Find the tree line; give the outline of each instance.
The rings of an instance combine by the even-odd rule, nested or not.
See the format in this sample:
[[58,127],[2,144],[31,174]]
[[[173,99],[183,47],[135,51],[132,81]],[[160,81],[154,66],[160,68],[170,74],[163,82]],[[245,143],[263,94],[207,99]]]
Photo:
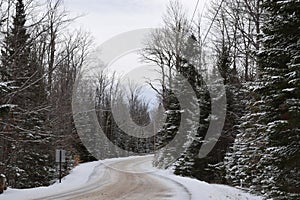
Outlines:
[[[57,166],[55,162],[55,149],[65,149],[67,153],[67,162],[64,166],[64,175],[79,162],[84,162],[107,158],[114,156],[126,156],[130,154],[123,154],[100,139],[94,140],[93,135],[96,135],[95,128],[92,124],[88,138],[92,144],[101,154],[92,155],[81,141],[76,129],[72,111],[72,97],[76,79],[80,74],[84,66],[89,65],[94,62],[94,43],[91,35],[83,30],[74,28],[72,24],[79,16],[72,17],[65,8],[62,0],[38,1],[25,1],[21,0],[11,1],[0,1],[1,14],[0,18],[1,24],[0,89],[0,172],[6,175],[9,182],[9,186],[15,188],[29,188],[48,185],[57,179]],[[89,101],[91,96],[95,96],[95,108],[97,112],[98,122],[102,125],[107,136],[119,142],[120,138],[116,136],[120,129],[112,119],[111,104],[116,103],[130,113],[136,123],[143,125],[150,124],[150,112],[148,103],[140,97],[142,89],[132,85],[128,93],[124,93],[117,77],[103,73],[97,74],[96,91],[92,91],[87,87],[83,89],[85,93],[81,101]],[[89,117],[85,115],[81,117],[87,128],[90,124]],[[126,118],[122,125],[129,127],[130,123]],[[136,151],[135,143],[131,145],[132,151]],[[148,131],[153,132],[151,124]],[[139,132],[131,128],[131,132]]]
[[[161,142],[169,142],[176,139],[175,135],[181,132],[180,128],[185,125],[183,137],[177,138],[176,145],[160,149],[156,154],[154,164],[159,167],[174,169],[175,174],[192,177],[211,183],[229,184],[263,196],[268,199],[299,199],[299,148],[299,87],[299,32],[300,22],[299,1],[249,0],[233,0],[225,1],[221,0],[212,2],[207,14],[208,18],[204,20],[200,15],[199,20],[190,22],[185,11],[178,1],[171,2],[164,17],[164,23],[161,29],[153,32],[147,40],[146,46],[141,54],[144,62],[158,64],[161,76],[160,87],[156,87],[151,82],[149,83],[158,94],[165,109],[166,120],[158,133],[163,132]],[[220,120],[220,116],[214,116],[212,110],[212,104],[218,103],[218,99],[226,96],[227,101],[225,110],[226,114],[224,126],[219,138],[205,139],[210,122]],[[198,156],[200,148],[212,139],[216,139],[217,143],[211,152],[204,159]],[[189,94],[185,84],[178,78],[178,74],[186,79],[196,95],[191,95],[183,101],[192,104],[184,109],[179,100],[183,96]],[[225,84],[225,92],[219,90],[217,98],[210,95],[210,88],[218,88],[221,84]],[[200,117],[194,118],[196,108],[200,108]],[[203,21],[208,23],[203,32]],[[208,83],[204,81],[210,79],[215,81]],[[177,156],[181,146],[183,151]]]
[[[0,172],[6,174],[11,187],[20,188],[36,187],[50,184],[50,181],[56,178],[56,168],[54,157],[55,148],[64,148],[72,155],[87,153],[78,137],[73,123],[71,105],[72,90],[76,75],[87,60],[87,56],[91,48],[92,41],[90,35],[80,30],[72,30],[70,25],[77,17],[71,17],[65,9],[61,0],[45,1],[28,1],[19,0],[15,1],[0,1],[1,15],[1,33],[0,96]],[[69,159],[69,166],[72,166],[73,159]],[[90,160],[83,157],[82,160]]]
[[[124,89],[116,74],[108,74],[104,71],[96,75],[96,81],[78,89],[80,101],[87,102],[95,100],[95,104],[77,117],[80,122],[75,128],[72,112],[72,95],[76,78],[81,72],[82,67],[89,64],[93,46],[91,36],[80,30],[74,31],[70,25],[76,18],[72,18],[64,8],[61,0],[49,1],[42,4],[35,1],[4,1],[0,2],[1,13],[0,20],[1,24],[0,107],[0,171],[7,174],[11,186],[18,188],[34,187],[49,184],[55,177],[54,148],[64,148],[69,151],[69,163],[76,162],[71,156],[78,155],[81,161],[88,161],[116,156],[126,156],[155,151],[154,165],[163,168],[173,168],[175,174],[196,178],[207,182],[232,185],[263,196],[270,199],[299,199],[299,136],[300,90],[299,51],[300,3],[296,0],[286,1],[264,0],[214,0],[205,14],[206,18],[200,13],[198,18],[189,21],[187,13],[178,1],[171,1],[163,18],[163,26],[151,34],[145,41],[145,46],[140,53],[141,60],[145,63],[156,64],[160,76],[159,85],[155,82],[148,81],[149,86],[156,92],[159,103],[156,108],[150,108],[149,103],[143,97],[142,89],[133,85],[128,89]],[[223,127],[220,137],[207,139],[206,135],[212,122]],[[210,153],[203,158],[199,156],[199,150],[210,140],[215,140],[216,144]],[[225,97],[227,106],[219,108],[219,113],[225,113],[224,126],[219,116],[213,114],[213,105],[219,105]],[[88,113],[90,109],[96,110],[97,121],[105,134],[104,138],[99,138],[93,117]],[[113,109],[129,112],[131,120],[121,112],[115,117],[113,113]],[[85,129],[88,134],[87,138],[79,138],[78,129]],[[147,133],[155,135],[140,139],[136,137]],[[83,145],[81,139],[88,143],[89,150]],[[146,128],[135,128],[134,123]],[[114,144],[109,146],[105,138]]]

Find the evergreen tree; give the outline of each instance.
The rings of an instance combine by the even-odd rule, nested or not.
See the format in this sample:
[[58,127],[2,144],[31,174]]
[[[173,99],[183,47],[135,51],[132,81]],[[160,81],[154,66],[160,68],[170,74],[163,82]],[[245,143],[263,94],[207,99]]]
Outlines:
[[4,47],[1,51],[1,77],[3,81],[9,81],[13,88],[5,100],[5,104],[14,105],[5,118],[5,130],[9,139],[7,142],[9,150],[11,150],[10,155],[6,155],[6,168],[4,171],[7,175],[10,182],[11,186],[20,188],[40,186],[49,184],[47,176],[52,176],[52,166],[48,148],[51,141],[45,130],[45,112],[43,108],[45,100],[45,92],[42,78],[42,73],[39,65],[36,61],[36,55],[34,50],[31,50],[31,39],[26,26],[26,19],[25,6],[22,0],[17,0],[15,7],[15,14],[13,17],[13,23],[4,40]]
[[231,74],[232,69],[230,68],[231,64],[230,52],[228,47],[226,45],[222,45],[221,49],[218,56],[218,60],[217,64],[218,70],[223,78],[224,79],[224,83],[225,85],[230,82],[229,81]]
[[[210,106],[210,100],[211,100],[207,86],[204,80],[204,76],[206,76],[206,70],[204,70],[199,62],[198,57],[200,50],[194,35],[191,35],[187,40],[186,45],[186,49],[181,57],[182,62],[177,71],[187,80],[187,83],[182,83],[179,81],[175,81],[180,85],[174,88],[178,88],[179,94],[181,93],[185,96],[180,98],[184,108],[182,115],[184,124],[179,127],[184,130],[186,137],[182,140],[187,141],[183,144],[184,152],[175,164],[175,174],[198,178],[202,180],[206,179],[204,172],[207,165],[206,159],[199,158],[199,151],[203,143],[207,132],[211,113]],[[186,88],[188,82],[195,94],[190,94],[190,89]],[[197,110],[201,111],[197,115]]]
[[300,135],[300,126],[299,122],[300,110],[300,98],[299,93],[300,83],[299,52],[300,2],[296,0],[283,1],[268,0],[264,2],[264,8],[266,13],[269,18],[264,26],[263,50],[259,54],[259,71],[260,73],[259,82],[253,86],[253,99],[248,107],[250,112],[244,117],[245,122],[242,125],[244,128],[237,138],[231,155],[228,163],[236,163],[227,169],[228,173],[228,177],[233,184],[248,188],[252,191],[263,193],[267,198],[282,199],[299,199],[300,173],[299,167],[300,153],[299,139]]
[[[240,122],[240,118],[243,114],[245,110],[245,102],[247,102],[248,98],[246,98],[247,90],[243,88],[239,81],[235,75],[231,57],[230,50],[226,44],[226,42],[222,42],[222,44],[217,51],[218,51],[218,55],[216,65],[213,69],[210,75],[212,82],[211,88],[214,88],[215,92],[213,92],[218,97],[212,100],[215,105],[219,105],[218,100],[222,98],[226,98],[226,108],[223,108],[226,113],[225,121],[222,132],[216,144],[212,150],[203,161],[204,169],[205,169],[203,173],[201,173],[199,179],[206,181],[210,183],[215,183],[226,184],[224,160],[225,156],[229,149],[233,144],[235,138],[238,132],[238,126],[237,126]],[[225,84],[225,91],[219,90],[218,89],[221,85]]]
[[27,79],[26,74],[29,68],[29,60],[30,48],[28,43],[30,36],[27,32],[25,25],[26,21],[26,16],[23,1],[18,0],[16,4],[16,13],[13,19],[13,24],[10,30],[6,36],[4,40],[4,49],[1,50],[2,58],[1,56],[2,66],[1,64],[2,69],[1,72],[2,80],[6,81],[9,80],[14,80],[16,87],[20,87],[24,84]]

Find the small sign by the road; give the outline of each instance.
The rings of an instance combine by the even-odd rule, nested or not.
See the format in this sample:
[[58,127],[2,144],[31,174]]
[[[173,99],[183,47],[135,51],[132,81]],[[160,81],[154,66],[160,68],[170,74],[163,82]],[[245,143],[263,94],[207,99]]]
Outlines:
[[59,149],[57,149],[56,152],[56,161],[59,165],[59,183],[61,183],[62,173],[62,163],[65,162],[66,162],[65,154],[65,150]]
[[62,162],[66,162],[65,151],[66,150],[61,150],[57,149],[56,152],[56,161],[57,163]]

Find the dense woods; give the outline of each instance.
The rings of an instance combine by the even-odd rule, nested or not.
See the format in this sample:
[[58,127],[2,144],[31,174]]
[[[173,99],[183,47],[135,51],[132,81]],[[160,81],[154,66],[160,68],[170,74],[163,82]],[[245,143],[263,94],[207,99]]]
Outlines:
[[[179,127],[183,126],[181,118],[188,119],[189,125],[183,129],[186,137],[186,144],[178,143],[185,148],[183,152],[177,159],[178,148],[162,148],[157,154],[154,164],[159,167],[166,168],[173,168],[175,174],[192,177],[212,183],[219,183],[232,185],[263,196],[267,198],[282,199],[299,199],[299,102],[299,67],[298,63],[299,45],[299,1],[260,1],[236,0],[234,1],[216,1],[212,2],[209,12],[209,32],[203,34],[199,28],[199,24],[189,25],[186,15],[178,2],[171,3],[166,14],[164,28],[152,34],[142,55],[146,61],[156,63],[161,69],[161,89],[160,93],[167,117],[163,127],[159,131],[164,132],[165,137],[172,137],[180,132]],[[226,95],[227,101],[225,122],[221,135],[212,151],[204,158],[199,158],[198,154],[202,145],[209,141],[205,139],[208,122],[214,120],[211,104],[215,101],[208,93],[207,87],[217,87],[218,81],[224,82],[226,90],[219,97]],[[193,113],[188,109],[183,109],[172,95],[181,93],[185,96],[185,91],[180,81],[176,79],[178,73],[185,77],[195,92],[201,115],[198,120],[191,120]],[[212,77],[216,82],[204,84],[205,77]],[[222,81],[216,74],[216,70],[222,77]],[[188,117],[184,116],[184,112],[189,113]],[[194,100],[189,99],[190,104]]]
[[56,148],[65,148],[73,156],[82,152],[80,141],[76,134],[72,119],[71,104],[72,88],[76,75],[84,63],[91,44],[90,36],[80,31],[75,31],[75,34],[69,34],[69,25],[73,19],[64,10],[62,1],[48,1],[41,4],[36,1],[19,1],[1,1],[1,38],[1,54],[0,77],[1,82],[0,101],[0,117],[1,121],[0,130],[0,144],[1,158],[0,167],[1,173],[6,174],[11,187],[23,188],[47,185],[56,177],[56,167],[54,159],[54,152]]
[[[71,23],[77,19],[65,10],[62,0],[52,0],[43,2],[18,0],[14,1],[0,0],[0,43],[1,47],[0,64],[0,173],[6,174],[10,187],[25,188],[49,185],[56,179],[55,149],[62,148],[68,151],[65,174],[78,163],[118,156],[119,157],[149,153],[155,153],[153,164],[158,168],[172,168],[175,174],[191,177],[211,183],[228,184],[262,196],[267,199],[300,199],[300,193],[300,51],[300,0],[212,0],[204,14],[194,14],[190,20],[189,14],[178,1],[171,1],[163,18],[163,25],[146,38],[144,48],[138,53],[143,63],[156,65],[160,76],[159,81],[146,83],[157,93],[158,104],[152,107],[143,95],[143,88],[129,82],[129,88],[122,85],[117,73],[110,74],[105,71],[95,75],[97,81],[85,84],[76,98],[83,102],[90,102],[92,97],[96,104],[80,113],[75,119],[72,112],[72,98],[76,77],[83,73],[82,68],[87,65],[103,65],[92,61],[95,46],[90,35],[81,30],[75,30]],[[223,128],[217,138],[206,138],[211,122]],[[99,138],[92,116],[88,112],[95,109],[97,121],[105,134],[105,138]],[[213,140],[217,141],[215,147],[204,157],[199,156],[200,149]],[[221,117],[214,114],[213,105],[220,105],[218,113],[224,113],[224,124]],[[81,139],[77,133],[78,129],[85,129],[86,137]],[[220,106],[223,99],[226,99],[226,106]],[[88,150],[81,142],[89,143]],[[75,126],[74,121],[80,120],[79,126]],[[125,115],[124,110],[129,113],[131,120]],[[113,111],[121,111],[116,117]],[[108,140],[114,144],[108,144]]]

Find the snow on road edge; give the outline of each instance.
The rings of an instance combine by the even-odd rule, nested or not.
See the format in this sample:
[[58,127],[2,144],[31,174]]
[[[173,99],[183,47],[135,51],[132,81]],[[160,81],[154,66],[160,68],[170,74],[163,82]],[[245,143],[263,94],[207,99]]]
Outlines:
[[[190,192],[191,196],[191,200],[247,200],[261,200],[264,198],[250,194],[236,188],[225,185],[215,184],[211,184],[195,179],[180,176],[174,175],[172,170],[163,170],[155,168],[148,163],[145,163],[142,167],[150,171],[151,170],[156,171],[153,173],[163,177],[167,178],[165,179],[170,179],[182,185]],[[178,191],[178,188],[174,188],[175,191]]]
[[46,196],[54,195],[55,194],[67,192],[81,187],[86,184],[89,179],[89,178],[92,173],[94,168],[100,166],[98,165],[102,165],[102,163],[98,161],[94,162],[92,162],[78,165],[78,166],[73,169],[70,174],[62,179],[62,183],[60,184],[57,182],[54,184],[48,187],[42,187],[27,189],[14,189],[8,188],[4,193],[0,195],[0,200],[21,200],[38,199],[39,197]]
[[[138,157],[131,157],[127,158],[120,158],[108,159],[103,161],[99,161],[82,164],[74,168],[68,176],[64,177],[61,184],[57,182],[49,187],[41,187],[29,189],[12,189],[10,188],[2,194],[0,196],[0,200],[22,200],[39,199],[40,197],[47,196],[55,195],[61,193],[65,193],[82,187],[92,180],[89,180],[92,178],[94,170],[91,170],[97,168],[97,174],[99,177],[104,170],[106,165],[112,162],[135,158]],[[153,174],[157,176],[164,177],[166,184],[168,181],[166,180],[173,180],[173,183],[169,182],[169,185],[176,194],[182,193],[183,189],[187,190],[191,194],[192,200],[262,200],[262,198],[244,192],[235,188],[223,185],[209,184],[198,180],[174,175],[171,170],[160,170],[152,167],[151,162],[146,162],[140,167],[146,171],[152,171]]]
[[163,170],[159,170],[159,171],[155,173],[165,177],[169,179],[171,179],[185,186],[187,189],[191,194],[191,200],[246,200],[262,200],[262,198],[245,192],[236,188],[224,185],[213,184],[209,184],[205,182],[190,178],[178,176],[174,175],[171,171]]

